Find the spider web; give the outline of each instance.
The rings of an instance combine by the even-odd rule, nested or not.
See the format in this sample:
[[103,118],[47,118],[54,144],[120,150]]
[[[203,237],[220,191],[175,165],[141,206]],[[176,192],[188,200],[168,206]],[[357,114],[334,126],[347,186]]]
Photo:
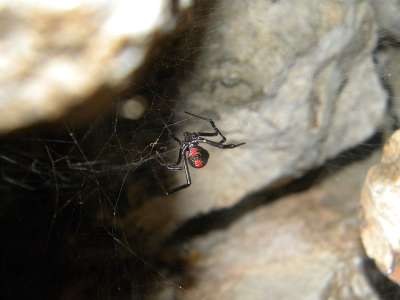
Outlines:
[[[148,199],[163,192],[159,184],[168,184],[169,178],[155,161],[157,150],[167,157],[174,157],[178,150],[176,143],[171,143],[167,135],[166,126],[173,130],[187,125],[190,118],[175,110],[180,81],[193,75],[192,70],[196,55],[201,52],[206,42],[201,41],[204,22],[212,11],[212,6],[204,10],[200,4],[191,25],[173,37],[147,68],[142,81],[122,92],[109,111],[99,115],[87,126],[71,121],[60,122],[55,126],[43,127],[3,138],[0,144],[0,192],[3,196],[1,207],[2,234],[4,243],[0,255],[4,261],[0,275],[4,279],[0,284],[6,300],[27,297],[74,299],[81,297],[89,299],[143,299],[164,291],[175,291],[183,288],[169,266],[167,275],[165,266],[159,261],[154,249],[149,249],[147,245],[151,232],[146,232],[137,224],[125,226],[124,219],[129,212],[139,207]],[[138,121],[122,117],[119,109],[127,99],[138,95],[147,100],[147,110]]]
[[[55,272],[44,257],[50,254],[56,255],[51,262],[64,265],[57,272],[59,282],[70,279],[61,270],[84,275],[87,268],[96,266],[96,271],[107,277],[102,279],[96,274],[97,279],[87,283],[85,287],[91,293],[95,293],[95,287],[104,286],[103,295],[117,295],[119,291],[134,288],[137,294],[144,293],[149,283],[154,281],[164,285],[179,285],[168,279],[157,269],[156,264],[146,257],[145,249],[140,249],[146,238],[139,228],[130,228],[129,240],[121,223],[125,210],[140,205],[140,200],[127,200],[127,188],[133,184],[143,184],[147,193],[161,193],[150,171],[155,157],[155,150],[164,149],[168,146],[161,141],[165,132],[164,119],[155,109],[147,115],[143,121],[137,122],[120,118],[115,109],[113,114],[101,116],[87,128],[80,128],[64,123],[56,133],[39,133],[7,138],[0,146],[1,175],[0,190],[5,197],[2,206],[3,217],[6,221],[6,226],[2,226],[4,240],[8,241],[2,255],[10,260],[10,265],[6,265],[3,276],[8,276],[14,260],[24,257],[20,252],[15,253],[16,248],[36,248],[36,242],[43,248],[43,253],[30,254],[43,262],[36,268],[45,270],[39,281],[29,280],[30,287],[40,293],[40,287],[45,288],[46,279],[52,281],[50,272]],[[147,274],[148,280],[144,281],[139,275],[135,286],[131,286],[133,274]],[[28,284],[20,278],[13,278],[20,284]],[[22,270],[20,275],[35,278],[34,274],[25,274]],[[84,261],[87,265],[81,268],[76,266]],[[171,147],[166,153],[177,150]],[[30,266],[33,262],[27,261],[25,265]],[[132,242],[132,236],[139,240]],[[6,292],[10,287],[3,286]],[[18,287],[11,287],[16,291]]]
[[[154,290],[182,288],[180,282],[164,270],[157,258],[146,253],[147,234],[138,226],[126,229],[121,222],[126,212],[143,204],[142,194],[150,195],[163,193],[156,181],[168,179],[154,177],[162,172],[154,163],[155,151],[161,151],[166,155],[175,154],[178,148],[168,140],[165,126],[174,127],[186,126],[189,118],[182,115],[175,109],[179,83],[182,78],[193,76],[191,69],[196,57],[208,44],[201,35],[203,23],[214,12],[211,6],[206,9],[198,9],[196,17],[188,31],[176,36],[181,47],[172,47],[148,69],[152,75],[121,96],[122,101],[133,94],[143,95],[150,103],[144,116],[137,121],[122,118],[118,112],[118,100],[109,112],[98,116],[89,126],[85,127],[72,123],[60,123],[56,130],[38,130],[5,138],[0,145],[0,191],[2,195],[1,211],[3,246],[0,252],[5,262],[0,276],[7,279],[1,285],[5,298],[41,295],[53,299],[63,295],[67,299],[86,294],[89,299],[96,297],[100,299],[141,299],[151,295]],[[381,135],[379,134],[351,151],[339,155],[337,159],[328,162],[323,166],[325,173],[333,173],[349,162],[363,159],[382,144]],[[131,185],[141,188],[132,200],[127,197]],[[397,120],[393,116],[390,126],[397,127]],[[395,291],[385,290],[386,295],[395,295]],[[198,42],[191,39],[195,36],[199,36]],[[387,283],[381,283],[384,290]],[[388,42],[381,42],[384,47]]]

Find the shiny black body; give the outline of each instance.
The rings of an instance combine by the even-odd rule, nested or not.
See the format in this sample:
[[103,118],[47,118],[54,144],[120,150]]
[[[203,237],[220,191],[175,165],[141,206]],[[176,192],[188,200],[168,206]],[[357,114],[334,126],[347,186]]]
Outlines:
[[[174,135],[166,125],[166,127],[171,137],[180,145],[179,150],[178,158],[176,163],[167,163],[157,151],[158,162],[167,169],[175,171],[184,170],[186,175],[186,183],[169,190],[164,189],[165,194],[170,194],[188,187],[191,183],[190,173],[188,167],[188,160],[192,167],[197,168],[203,167],[207,162],[209,155],[205,149],[199,146],[200,143],[204,143],[221,149],[231,149],[242,145],[246,143],[232,144],[226,144],[226,138],[216,126],[213,120],[187,112],[184,112],[190,115],[197,118],[208,121],[214,130],[213,132],[184,132],[183,141],[182,141]],[[215,136],[220,136],[221,140],[217,142],[210,140],[204,137],[212,137]],[[196,158],[194,154],[197,151],[199,155]],[[195,165],[197,161],[198,166]],[[200,166],[201,162],[204,164]]]

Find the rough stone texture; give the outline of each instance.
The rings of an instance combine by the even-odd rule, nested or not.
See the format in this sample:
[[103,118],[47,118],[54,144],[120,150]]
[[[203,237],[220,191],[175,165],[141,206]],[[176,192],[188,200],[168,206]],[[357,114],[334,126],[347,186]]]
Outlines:
[[361,200],[363,212],[362,241],[369,257],[373,258],[383,273],[387,274],[394,282],[400,283],[400,267],[399,263],[400,247],[400,190],[399,186],[400,180],[400,131],[396,131],[392,136],[385,146],[381,162],[370,169],[364,184]]
[[375,11],[377,21],[381,30],[399,40],[400,40],[400,21],[399,17],[400,11],[400,0],[387,0],[383,1],[375,0],[369,0]]
[[400,54],[399,47],[389,43],[383,47],[377,54],[377,60],[379,68],[380,75],[386,84],[390,92],[391,108],[391,113],[394,118],[392,120],[388,119],[390,121],[389,125],[398,123],[400,119]]
[[398,123],[400,119],[400,54],[398,41],[400,41],[400,18],[398,17],[400,13],[400,0],[387,0],[384,4],[380,1],[371,0],[370,2],[375,11],[376,19],[377,19],[382,38],[381,41],[381,46],[377,54],[380,75],[389,88],[392,105],[392,113]]
[[[365,269],[365,259],[359,239],[358,200],[363,177],[369,166],[377,161],[377,156],[372,156],[369,160],[352,165],[332,176],[327,177],[323,182],[307,191],[283,198],[243,215],[224,230],[209,231],[207,235],[198,236],[184,245],[179,244],[180,249],[184,248],[182,258],[186,263],[186,275],[182,280],[183,289],[176,288],[175,297],[161,299],[205,299],[209,300],[216,299],[294,299],[298,300],[325,299],[345,300],[352,299],[381,299],[376,293],[369,276]],[[176,249],[171,249],[172,255],[177,253]],[[214,222],[224,222],[222,217]],[[226,218],[231,214],[227,212]]]
[[[118,87],[142,65],[155,38],[174,29],[180,11],[189,6],[190,1],[153,0],[149,1],[132,1],[128,0],[112,1],[10,1],[0,1],[0,53],[0,110],[2,114],[0,121],[0,133],[27,126],[36,122],[58,118],[69,109],[86,100],[100,90]],[[90,110],[96,110],[102,101],[98,98]],[[107,93],[101,95],[107,98]]]
[[[386,95],[382,88],[375,70],[371,54],[376,44],[376,26],[372,10],[367,2],[361,1],[253,1],[219,1],[217,6],[212,8],[205,30],[204,45],[189,80],[182,83],[181,94],[186,110],[205,116],[213,117],[230,142],[247,142],[244,146],[230,150],[221,150],[209,147],[211,155],[207,166],[200,170],[192,170],[192,186],[169,197],[150,201],[132,218],[146,227],[152,227],[168,231],[186,218],[211,209],[231,206],[244,196],[272,184],[289,180],[322,163],[342,151],[363,141],[373,133],[382,120],[386,104]],[[184,130],[206,130],[210,128],[203,120],[191,125],[179,126],[178,136]],[[170,177],[177,174],[171,171]]]

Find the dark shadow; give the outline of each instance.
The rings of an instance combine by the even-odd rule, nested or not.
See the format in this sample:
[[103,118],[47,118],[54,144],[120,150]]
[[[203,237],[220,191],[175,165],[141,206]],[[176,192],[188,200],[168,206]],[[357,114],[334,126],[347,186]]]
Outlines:
[[400,300],[400,286],[399,286],[390,280],[380,272],[373,261],[369,259],[365,259],[363,266],[366,275],[370,284],[382,300]]
[[[165,121],[173,120],[173,113],[182,81],[190,79],[197,58],[204,48],[203,35],[214,1],[194,1],[194,8],[181,18],[178,30],[162,40],[156,41],[147,64],[134,76],[139,78],[117,98],[129,98],[139,94],[149,99],[149,108],[142,119],[134,121],[121,118],[117,115],[118,103],[88,124],[72,120],[50,124],[42,124],[35,129],[21,130],[0,140],[0,216],[2,243],[0,251],[0,286],[2,290],[2,299],[61,299],[140,299],[144,299],[148,292],[159,288],[160,282],[171,284],[158,270],[153,257],[146,256],[146,235],[138,230],[129,229],[129,242],[117,219],[124,212],[146,200],[147,192],[160,192],[153,189],[149,165],[151,154],[146,147],[158,139]],[[129,183],[141,187],[137,193],[142,197],[128,202],[126,187]],[[161,137],[160,144],[169,142]]]
[[[292,180],[290,183],[283,186],[261,190],[246,197],[235,205],[231,207],[216,210],[194,217],[183,224],[165,241],[165,246],[172,246],[189,240],[212,231],[226,228],[247,213],[261,206],[270,204],[284,197],[307,190],[317,183],[327,179],[350,164],[366,159],[375,151],[381,148],[382,142],[382,133],[378,132],[372,137],[364,142],[371,146],[365,148],[363,143],[342,153],[336,158],[326,161],[324,165],[310,171],[300,178]],[[331,169],[331,165],[335,165],[335,170],[327,172],[327,164]]]
[[[390,78],[385,75],[387,74],[379,74],[379,79],[383,87],[387,94],[387,109],[388,119],[391,121],[386,125],[391,128],[387,128],[393,131],[400,127],[400,121],[395,111],[394,112],[395,101],[393,89],[391,85]],[[378,56],[380,52],[385,52],[389,48],[393,48],[400,49],[400,42],[395,39],[389,35],[383,34],[380,38],[377,46],[373,53],[374,63],[379,66]],[[379,69],[378,67],[378,71],[382,71]]]
[[148,53],[144,65],[136,72],[132,80],[133,84],[121,94],[121,99],[128,99],[133,95],[142,95],[151,102],[151,108],[150,113],[158,112],[165,120],[173,112],[180,100],[180,88],[193,78],[194,70],[197,64],[199,55],[203,52],[206,46],[205,35],[209,21],[210,16],[214,10],[217,1],[207,0],[193,1],[192,7],[178,21],[177,29],[171,33],[166,35],[162,35],[153,41],[153,44]]

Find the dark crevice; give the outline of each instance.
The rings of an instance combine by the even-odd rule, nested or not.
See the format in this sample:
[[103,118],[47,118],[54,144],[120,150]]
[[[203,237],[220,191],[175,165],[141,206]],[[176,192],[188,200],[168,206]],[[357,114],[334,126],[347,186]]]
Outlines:
[[[343,152],[335,158],[327,161],[321,166],[310,171],[300,178],[294,180],[290,183],[284,186],[279,186],[275,188],[264,189],[247,196],[234,206],[215,210],[204,214],[199,215],[189,220],[182,225],[166,240],[165,245],[170,246],[177,245],[201,235],[209,233],[215,230],[225,229],[247,213],[261,206],[270,204],[284,197],[307,190],[316,184],[328,178],[345,167],[353,163],[367,159],[372,153],[381,148],[383,137],[382,132],[378,132],[368,140],[355,147]],[[334,171],[325,171],[330,169],[333,164],[335,167]],[[365,144],[369,145],[366,149]]]
[[[394,93],[390,81],[384,74],[379,74],[379,79],[383,87],[387,94],[387,115],[386,120],[388,120],[385,125],[392,131],[400,127],[400,121],[394,110],[394,100],[395,102]],[[395,38],[385,35],[380,38],[378,45],[373,53],[373,60],[376,66],[378,66],[378,73],[379,71],[379,63],[378,59],[379,53],[384,51],[389,48],[395,48],[400,49],[400,41],[393,39]]]
[[364,271],[370,284],[378,295],[381,300],[400,300],[400,287],[382,274],[373,261],[369,259],[365,259],[363,266]]

